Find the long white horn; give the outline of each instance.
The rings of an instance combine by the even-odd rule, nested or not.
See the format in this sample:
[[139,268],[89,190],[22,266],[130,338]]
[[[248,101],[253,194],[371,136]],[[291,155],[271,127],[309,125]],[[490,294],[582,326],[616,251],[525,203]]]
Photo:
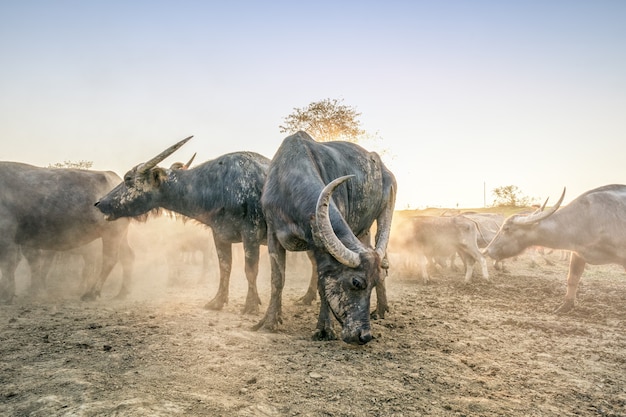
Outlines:
[[160,162],[169,156],[185,144],[189,140],[194,136],[190,136],[186,138],[171,146],[164,151],[160,153],[160,154],[141,165],[138,169],[139,172],[145,172],[156,166]]
[[545,203],[541,210],[534,213],[528,216],[521,216],[515,218],[515,224],[526,225],[536,223],[550,216],[555,213],[560,206],[564,198],[566,190],[565,186],[562,194],[556,204],[546,211],[543,210],[546,204]]
[[358,253],[347,248],[336,235],[332,226],[329,215],[330,197],[335,188],[348,179],[355,175],[346,175],[338,178],[326,185],[320,194],[317,202],[315,218],[320,238],[324,246],[333,257],[342,264],[352,268],[357,268],[360,264],[360,257]]

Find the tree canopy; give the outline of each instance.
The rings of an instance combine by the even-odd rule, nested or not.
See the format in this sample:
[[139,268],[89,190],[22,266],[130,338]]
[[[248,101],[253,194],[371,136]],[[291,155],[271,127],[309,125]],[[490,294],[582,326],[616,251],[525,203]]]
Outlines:
[[523,195],[521,191],[517,186],[513,185],[508,185],[495,188],[492,192],[495,197],[493,204],[493,206],[500,207],[526,207],[531,205],[532,201],[528,196]]
[[293,134],[301,130],[305,131],[311,135],[315,140],[322,142],[337,140],[343,140],[353,142],[357,142],[360,136],[364,135],[365,131],[361,129],[360,125],[359,117],[362,113],[357,112],[355,108],[342,104],[343,100],[335,99],[326,99],[319,101],[310,103],[307,107],[301,108],[294,108],[292,113],[284,118],[284,125],[279,126],[281,133]]

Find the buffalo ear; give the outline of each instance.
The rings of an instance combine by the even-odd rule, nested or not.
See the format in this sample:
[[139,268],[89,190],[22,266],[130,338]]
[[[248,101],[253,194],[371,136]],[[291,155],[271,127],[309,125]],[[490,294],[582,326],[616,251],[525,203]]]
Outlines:
[[157,167],[151,170],[151,178],[154,186],[159,186],[166,180],[167,176],[167,175],[164,169],[159,167]]

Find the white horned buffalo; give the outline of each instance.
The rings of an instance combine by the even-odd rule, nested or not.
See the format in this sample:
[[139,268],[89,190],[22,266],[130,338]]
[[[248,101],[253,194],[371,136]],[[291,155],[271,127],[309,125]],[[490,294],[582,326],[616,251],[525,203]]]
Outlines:
[[514,215],[506,219],[499,232],[485,250],[486,254],[495,259],[502,259],[514,256],[531,246],[540,246],[571,251],[571,255],[567,280],[567,290],[563,304],[555,312],[564,314],[574,307],[577,289],[586,264],[617,264],[626,267],[626,185],[613,184],[593,189],[582,194],[566,206],[560,208],[565,194],[565,188],[557,203],[548,210],[540,209],[529,215]]
[[423,216],[415,216],[408,219],[405,225],[405,245],[414,250],[420,262],[422,278],[426,284],[430,278],[428,270],[434,260],[449,258],[457,252],[465,265],[465,282],[470,282],[473,274],[474,266],[478,261],[480,265],[483,278],[488,280],[489,276],[486,262],[477,245],[478,233],[476,222],[461,215],[449,217]]
[[[261,200],[268,227],[268,247],[271,265],[271,297],[265,316],[254,328],[273,331],[282,320],[282,290],[284,285],[286,251],[312,251],[317,275],[317,286],[321,301],[315,338],[321,340],[336,339],[331,322],[331,315],[342,325],[342,341],[353,344],[365,344],[372,339],[370,324],[370,297],[373,286],[377,291],[377,312],[381,317],[388,308],[384,288],[386,253],[395,201],[396,183],[394,176],[385,166],[378,155],[352,143],[341,141],[318,143],[305,132],[301,131],[284,139],[271,162]],[[375,221],[377,225],[375,247],[370,246],[370,229]]]

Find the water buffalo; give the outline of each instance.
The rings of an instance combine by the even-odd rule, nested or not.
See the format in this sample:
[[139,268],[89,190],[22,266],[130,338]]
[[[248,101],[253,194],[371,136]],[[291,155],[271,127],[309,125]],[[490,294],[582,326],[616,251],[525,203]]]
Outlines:
[[469,282],[472,278],[474,266],[476,262],[480,263],[483,278],[489,279],[486,262],[477,245],[478,238],[478,227],[475,221],[461,215],[448,217],[430,216],[415,216],[405,220],[403,233],[405,233],[405,242],[406,246],[413,249],[420,260],[421,274],[425,283],[429,282],[428,266],[432,266],[433,261],[450,258],[458,252],[465,266],[465,282]]
[[[495,236],[499,230],[505,219],[503,215],[498,213],[478,212],[462,212],[460,215],[471,220],[476,224],[478,233],[477,234],[477,245],[479,249],[485,248]],[[496,270],[504,270],[504,266],[502,261],[494,261],[493,264]]]
[[604,264],[617,264],[626,267],[626,185],[613,184],[593,189],[582,194],[565,207],[559,209],[565,195],[565,188],[557,203],[548,210],[540,209],[529,215],[514,215],[506,219],[496,236],[484,251],[495,260],[514,256],[531,246],[540,246],[571,251],[566,295],[563,303],[555,312],[562,313],[569,311],[574,307],[577,289],[586,263],[599,265]]
[[0,287],[0,300],[10,302],[15,294],[15,272],[19,259],[20,249],[32,265],[31,281],[35,288],[42,288],[55,251],[63,251],[84,245],[98,238],[102,239],[102,264],[98,279],[93,281],[82,299],[92,299],[99,295],[103,284],[117,261],[121,261],[123,269],[123,283],[118,296],[127,294],[131,276],[134,256],[127,240],[128,219],[115,222],[106,222],[99,211],[93,207],[93,201],[121,180],[114,172],[58,168],[43,168],[16,162],[0,162],[0,268],[2,272],[2,281]]
[[[377,154],[369,152],[356,144],[342,141],[318,143],[305,132],[299,132],[284,139],[272,160],[261,199],[268,227],[268,247],[271,265],[271,295],[269,305],[264,317],[254,328],[274,331],[282,319],[282,290],[284,285],[286,251],[311,251],[317,274],[317,285],[321,303],[314,339],[329,340],[336,338],[331,321],[331,312],[342,326],[342,340],[352,344],[364,344],[372,339],[369,307],[372,288],[377,287],[377,314],[382,317],[388,308],[384,284],[386,261],[386,252],[395,202],[396,184],[394,176],[384,165]],[[377,227],[375,248],[370,247],[370,228],[376,220]]]
[[245,255],[245,272],[248,283],[248,291],[243,313],[258,313],[260,303],[256,283],[258,272],[260,245],[266,242],[267,228],[260,203],[260,198],[270,161],[262,155],[252,152],[236,152],[227,154],[188,169],[167,169],[156,165],[177,150],[192,137],[188,137],[167,149],[147,162],[137,165],[125,174],[124,181],[98,200],[96,206],[110,221],[122,217],[136,217],[158,208],[162,208],[181,214],[211,227],[219,262],[220,280],[217,295],[207,304],[206,308],[219,310],[228,302],[229,284],[232,262],[232,243],[243,242]]

